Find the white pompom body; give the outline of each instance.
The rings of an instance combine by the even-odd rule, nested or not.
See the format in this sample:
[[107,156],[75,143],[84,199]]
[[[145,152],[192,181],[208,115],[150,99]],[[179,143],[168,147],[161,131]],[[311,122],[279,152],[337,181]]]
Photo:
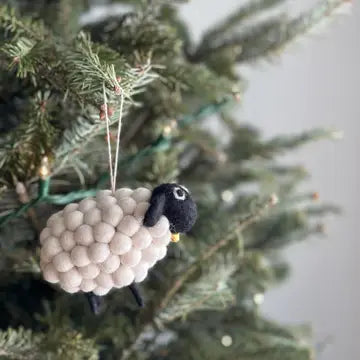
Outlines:
[[91,291],[100,296],[107,294],[112,288],[121,288],[129,285],[133,282],[141,282],[146,278],[149,269],[165,256],[171,237],[168,218],[162,216],[157,224],[151,228],[145,227],[142,222],[149,205],[151,191],[145,188],[139,188],[134,191],[124,187],[112,194],[110,190],[102,190],[98,192],[95,198],[84,199],[78,204],[69,204],[61,211],[51,216],[40,235],[41,251],[41,267],[45,281],[53,283],[58,283],[62,289],[70,293]]

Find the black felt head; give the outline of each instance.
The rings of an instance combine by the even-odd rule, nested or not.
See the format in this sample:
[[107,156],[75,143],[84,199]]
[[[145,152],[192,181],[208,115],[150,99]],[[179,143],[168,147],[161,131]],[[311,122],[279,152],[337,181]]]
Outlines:
[[182,186],[174,183],[170,184],[162,184],[154,189],[150,201],[150,206],[145,215],[144,220],[144,226],[154,226],[159,220],[163,214],[169,220],[170,226],[170,231],[173,233],[185,233],[189,231],[195,223],[197,216],[197,207],[188,190]]

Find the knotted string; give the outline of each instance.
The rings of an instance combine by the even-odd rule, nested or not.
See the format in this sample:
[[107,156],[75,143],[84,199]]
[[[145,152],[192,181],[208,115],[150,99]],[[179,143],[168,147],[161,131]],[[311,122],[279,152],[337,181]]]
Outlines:
[[111,146],[110,135],[110,121],[108,115],[107,97],[106,94],[105,83],[103,83],[103,87],[104,107],[106,123],[107,140],[108,150],[108,157],[109,163],[110,177],[111,189],[114,194],[116,190],[116,183],[118,164],[118,160],[120,144],[120,137],[122,124],[123,106],[124,102],[124,98],[123,91],[121,91],[120,98],[120,104],[118,122],[117,136],[116,141],[115,162],[113,167]]

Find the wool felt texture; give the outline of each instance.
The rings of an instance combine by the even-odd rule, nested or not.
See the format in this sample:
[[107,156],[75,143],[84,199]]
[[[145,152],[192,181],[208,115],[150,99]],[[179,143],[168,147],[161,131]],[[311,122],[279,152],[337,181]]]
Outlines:
[[51,283],[58,283],[62,289],[70,293],[81,291],[87,293],[91,292],[99,296],[105,295],[113,288],[120,288],[142,281],[146,278],[149,269],[166,256],[167,248],[171,238],[171,232],[183,232],[189,230],[196,220],[196,206],[187,190],[177,184],[164,184],[151,191],[145,188],[140,188],[133,190],[126,188],[119,189],[114,194],[109,190],[100,190],[94,198],[83,199],[79,204],[73,203],[68,205],[61,211],[51,216],[40,235],[41,250],[40,255],[40,265],[45,280]]
[[[45,228],[40,235],[41,250],[40,254],[43,276],[48,282],[57,283],[66,291],[70,293],[80,292],[91,292],[100,296],[107,294],[112,288],[120,288],[145,279],[149,270],[166,252],[166,248],[170,241],[169,221],[163,216],[154,227],[145,227],[142,223],[146,212],[150,205],[151,191],[145,188],[134,189],[120,189],[113,194],[107,190],[99,191],[95,198],[84,199],[78,204],[69,204],[61,211],[50,217]],[[156,245],[152,242],[156,239]]]
[[164,216],[169,220],[170,226],[171,233],[185,233],[189,231],[195,223],[197,216],[197,209],[196,204],[193,200],[188,190],[184,187],[180,185],[171,183],[167,183],[158,186],[153,190],[150,201],[150,206],[145,215],[144,222],[144,226],[153,226]]

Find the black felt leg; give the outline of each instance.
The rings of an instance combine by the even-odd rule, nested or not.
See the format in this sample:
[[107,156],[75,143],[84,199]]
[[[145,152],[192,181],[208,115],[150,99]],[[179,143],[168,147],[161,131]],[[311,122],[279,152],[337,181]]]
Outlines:
[[100,313],[101,297],[94,294],[95,293],[90,292],[85,294],[87,298],[91,309],[94,314],[97,315]]
[[144,302],[139,290],[135,284],[134,283],[128,286],[135,299],[135,300],[139,307],[143,307],[144,306]]

